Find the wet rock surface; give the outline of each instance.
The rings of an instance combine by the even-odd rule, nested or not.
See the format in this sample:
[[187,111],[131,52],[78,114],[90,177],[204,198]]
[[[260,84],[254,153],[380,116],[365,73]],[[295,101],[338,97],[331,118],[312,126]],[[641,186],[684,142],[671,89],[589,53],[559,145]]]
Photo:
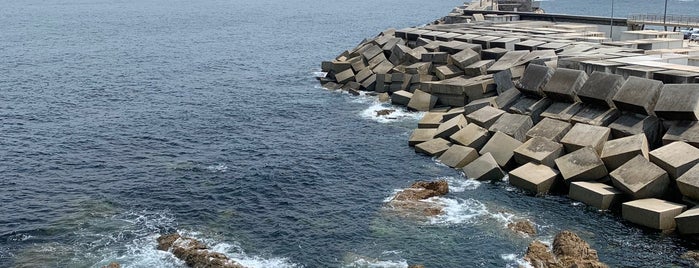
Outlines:
[[525,234],[529,236],[533,236],[537,234],[536,228],[533,225],[530,221],[526,220],[520,220],[522,221],[513,222],[508,224],[507,227],[512,230],[519,233]]
[[157,249],[160,250],[172,252],[176,257],[184,261],[189,266],[195,268],[244,268],[244,267],[221,253],[212,251],[203,243],[193,238],[183,237],[176,233],[163,235],[157,239],[158,243]]
[[548,250],[548,246],[539,241],[534,241],[530,244],[524,259],[535,267],[549,268],[578,267],[588,267],[595,268],[608,267],[607,265],[599,261],[596,250],[590,248],[589,244],[574,233],[569,231],[562,231],[555,236],[551,251]]

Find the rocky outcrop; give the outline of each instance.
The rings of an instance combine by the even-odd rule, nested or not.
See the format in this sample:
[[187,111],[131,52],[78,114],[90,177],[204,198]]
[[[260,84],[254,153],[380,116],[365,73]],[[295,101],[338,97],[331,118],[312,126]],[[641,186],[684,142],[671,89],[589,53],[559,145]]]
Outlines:
[[116,262],[112,262],[105,266],[102,266],[102,268],[121,268],[120,264]]
[[680,256],[683,259],[688,260],[693,262],[696,267],[699,267],[699,251],[689,251]]
[[400,192],[395,196],[394,200],[399,201],[407,201],[411,200],[414,201],[421,200],[436,196],[440,196],[444,195],[448,193],[448,183],[444,180],[441,180],[432,182],[423,181],[419,181],[412,184],[411,187]]
[[531,222],[527,220],[520,220],[522,221],[513,222],[508,224],[507,227],[512,230],[516,232],[525,234],[529,236],[533,236],[537,233],[535,228]]
[[208,247],[201,242],[193,238],[183,237],[176,233],[163,235],[157,239],[158,243],[157,249],[160,250],[172,252],[176,257],[184,261],[189,266],[195,268],[210,268],[214,267],[219,268],[244,268],[244,267],[221,253],[210,251]]
[[608,266],[599,261],[596,250],[590,248],[589,244],[574,233],[569,231],[562,231],[554,237],[553,250],[549,251],[546,245],[539,241],[533,241],[530,245],[524,258],[535,267],[540,268],[560,268],[579,267],[600,268]]
[[376,112],[376,116],[382,116],[389,115],[397,110],[394,109],[384,109],[375,111]]

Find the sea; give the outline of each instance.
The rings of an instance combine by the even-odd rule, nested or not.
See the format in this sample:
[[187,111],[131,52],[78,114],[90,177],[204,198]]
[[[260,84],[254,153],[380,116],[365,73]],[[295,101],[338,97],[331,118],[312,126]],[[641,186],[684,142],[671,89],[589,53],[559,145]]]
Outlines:
[[[601,260],[614,267],[684,267],[692,264],[678,257],[698,245],[679,236],[640,228],[623,220],[616,214],[593,209],[562,196],[530,196],[508,185],[507,180],[479,183],[431,158],[415,153],[406,141],[422,114],[378,102],[375,97],[324,90],[315,79],[323,62],[388,28],[419,26],[445,15],[462,1],[377,0],[255,0],[5,0],[0,2],[0,267],[100,267],[114,261],[125,267],[186,267],[169,252],[155,250],[158,235],[176,232],[198,239],[247,267],[405,267],[416,263],[431,267],[520,267],[528,244],[536,238],[550,244],[558,231],[573,230],[597,249]],[[386,201],[416,180],[448,180],[451,193],[429,201],[444,207],[444,214],[433,217],[406,217],[390,209]],[[554,0],[541,3],[546,12],[610,16],[608,0]],[[662,12],[663,1],[615,0],[615,15]],[[505,228],[508,222],[530,219],[540,232],[535,238],[520,236]],[[699,0],[669,0],[668,9],[671,14],[698,14]],[[380,109],[396,109],[392,115],[375,116]]]

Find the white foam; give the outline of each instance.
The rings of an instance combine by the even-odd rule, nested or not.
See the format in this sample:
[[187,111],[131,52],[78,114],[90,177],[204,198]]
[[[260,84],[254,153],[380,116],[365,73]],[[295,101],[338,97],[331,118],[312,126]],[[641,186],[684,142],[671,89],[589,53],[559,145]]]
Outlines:
[[519,256],[515,254],[501,254],[500,257],[504,260],[510,262],[505,266],[508,268],[518,268],[522,267],[527,268],[534,268],[533,266],[522,257]]
[[358,258],[344,267],[359,267],[374,268],[372,267],[381,268],[404,268],[408,267],[407,260],[394,260],[396,261],[386,260],[370,259],[362,258]]
[[443,213],[430,219],[430,224],[456,224],[469,223],[477,218],[488,214],[489,213],[484,204],[474,199],[455,199],[439,197],[434,197],[426,200],[429,202],[434,202],[443,207]]
[[456,177],[451,176],[447,177],[444,177],[440,179],[444,179],[448,182],[449,186],[449,191],[452,192],[463,192],[469,190],[474,190],[478,188],[479,188],[482,183],[481,182],[474,179],[469,179],[461,177]]
[[229,168],[227,165],[223,164],[218,164],[216,165],[211,165],[206,167],[206,169],[212,172],[218,172],[222,173],[226,172]]
[[301,266],[290,261],[289,259],[285,258],[274,257],[270,258],[263,258],[259,256],[246,254],[240,247],[225,243],[220,243],[212,246],[212,251],[223,253],[233,260],[237,262],[246,267],[257,268],[284,268],[301,267]]
[[[360,112],[360,116],[363,118],[372,120],[381,123],[385,123],[398,122],[402,121],[411,120],[418,121],[424,116],[424,112],[413,112],[409,111],[404,107],[397,106],[386,103],[381,103],[374,100],[369,107],[365,109]],[[377,115],[376,111],[385,110],[387,109],[394,110],[393,112],[387,115]],[[376,99],[373,97],[366,97],[364,98],[357,98],[355,99],[361,102],[366,102],[365,98],[366,99]]]

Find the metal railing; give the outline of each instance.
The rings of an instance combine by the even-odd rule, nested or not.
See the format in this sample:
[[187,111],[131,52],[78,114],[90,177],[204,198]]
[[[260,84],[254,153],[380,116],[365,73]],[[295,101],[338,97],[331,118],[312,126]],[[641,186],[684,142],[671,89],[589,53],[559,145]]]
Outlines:
[[628,17],[628,23],[646,24],[663,25],[674,26],[695,27],[699,27],[699,16],[681,15],[669,15],[665,16],[662,14],[633,14]]

